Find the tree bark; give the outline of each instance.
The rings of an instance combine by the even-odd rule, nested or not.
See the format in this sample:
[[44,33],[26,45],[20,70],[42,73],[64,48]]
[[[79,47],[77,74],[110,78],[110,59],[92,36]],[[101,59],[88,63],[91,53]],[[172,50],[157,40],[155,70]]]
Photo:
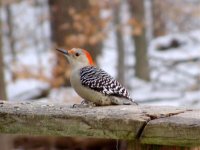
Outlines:
[[[15,40],[13,36],[13,28],[12,15],[12,11],[11,6],[10,4],[6,4],[5,7],[6,12],[7,16],[7,24],[9,29],[7,33],[7,35],[9,39],[9,44],[12,57],[12,65],[15,65],[17,61],[17,57],[16,57],[17,55],[15,49]],[[12,81],[15,81],[16,79],[15,73],[12,69],[11,73],[12,77]]]
[[[72,0],[74,1],[68,0],[61,0],[57,1],[53,0],[49,0],[50,10],[51,25],[52,35],[52,41],[54,42],[54,46],[59,47],[65,48],[66,49],[70,49],[74,47],[78,47],[86,49],[90,52],[95,62],[97,56],[100,52],[102,45],[100,41],[95,43],[88,42],[91,37],[92,36],[96,34],[100,31],[100,28],[98,24],[99,16],[98,12],[98,8],[92,12],[90,12],[91,8],[90,1],[88,0]],[[57,55],[57,64],[54,68],[53,74],[54,78],[54,82],[53,86],[58,86],[63,85],[67,86],[70,85],[69,80],[69,66],[65,59],[62,55],[58,54]],[[95,15],[96,12],[96,17],[91,15]]]
[[152,0],[152,4],[153,20],[154,20],[153,23],[153,31],[154,37],[156,37],[164,35],[166,32],[165,21],[163,19],[163,12],[162,14],[163,9],[163,5],[166,5],[164,4],[163,3],[163,2],[159,0]]
[[135,21],[138,26],[134,26],[133,39],[135,43],[135,56],[136,60],[135,69],[135,73],[136,77],[140,78],[144,80],[149,81],[150,80],[149,69],[148,59],[147,48],[147,43],[145,31],[144,12],[144,1],[142,0],[129,0],[130,4],[130,10],[133,17]]
[[[3,52],[2,45],[3,44],[2,41],[2,33],[0,30],[0,100],[5,100],[7,99],[6,94],[6,87],[5,83],[4,70],[3,56]],[[0,28],[2,31],[1,18],[0,20]],[[1,7],[1,2],[0,5]]]
[[117,71],[118,71],[117,78],[118,81],[122,84],[124,84],[124,75],[125,67],[124,56],[125,58],[124,49],[124,44],[123,37],[122,28],[120,20],[121,20],[120,17],[120,7],[122,2],[120,0],[118,3],[117,1],[115,5],[114,6],[114,23],[116,26],[116,42],[118,54]]

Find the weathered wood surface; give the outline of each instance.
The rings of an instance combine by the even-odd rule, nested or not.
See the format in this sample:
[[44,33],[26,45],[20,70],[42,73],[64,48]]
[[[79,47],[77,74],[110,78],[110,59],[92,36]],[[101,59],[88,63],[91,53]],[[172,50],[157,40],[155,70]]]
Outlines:
[[0,102],[0,133],[31,135],[75,136],[79,136],[107,138],[117,139],[136,140],[140,141],[141,143],[167,145],[200,145],[200,110],[191,110],[184,108],[166,107],[140,106],[112,106],[89,108],[72,108],[68,105],[61,104],[43,103],[33,102],[29,103],[21,102],[14,103],[10,102]]
[[200,145],[200,111],[198,110],[193,110],[189,111],[186,111],[186,112],[171,116],[172,117],[166,117],[157,119],[150,121],[146,127],[144,129],[142,134],[141,139],[143,143],[153,143],[151,142],[158,144],[163,144],[167,143],[167,145],[180,145],[191,146]]

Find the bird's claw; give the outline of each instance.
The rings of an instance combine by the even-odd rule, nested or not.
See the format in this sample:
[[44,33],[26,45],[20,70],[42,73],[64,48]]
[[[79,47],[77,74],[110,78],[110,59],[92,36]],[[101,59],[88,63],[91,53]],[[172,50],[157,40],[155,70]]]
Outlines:
[[87,105],[88,103],[88,101],[84,100],[82,101],[81,102],[82,105]]
[[88,106],[87,105],[79,104],[73,104],[72,108],[88,108]]
[[92,102],[90,102],[86,100],[84,100],[80,103],[82,104],[73,104],[72,108],[91,108],[97,106]]

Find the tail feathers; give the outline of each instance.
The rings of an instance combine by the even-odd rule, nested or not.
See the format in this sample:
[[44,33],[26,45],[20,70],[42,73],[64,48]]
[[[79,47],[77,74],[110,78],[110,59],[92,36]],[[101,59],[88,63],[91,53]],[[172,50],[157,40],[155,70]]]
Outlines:
[[137,101],[136,103],[132,98],[128,99],[133,103],[135,103],[132,105],[138,105]]
[[111,101],[113,105],[138,105],[136,102],[131,99],[128,99],[120,97],[112,97]]

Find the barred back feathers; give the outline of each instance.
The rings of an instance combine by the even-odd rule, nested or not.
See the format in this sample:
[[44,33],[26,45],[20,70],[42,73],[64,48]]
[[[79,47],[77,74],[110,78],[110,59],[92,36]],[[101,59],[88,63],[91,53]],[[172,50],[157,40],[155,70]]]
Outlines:
[[130,97],[130,96],[127,90],[116,80],[108,74],[103,70],[93,66],[87,66],[82,68],[81,67],[80,73],[80,77],[81,83],[83,86],[91,88],[93,90],[103,93],[104,95],[111,96],[122,97],[127,99],[133,101]]

